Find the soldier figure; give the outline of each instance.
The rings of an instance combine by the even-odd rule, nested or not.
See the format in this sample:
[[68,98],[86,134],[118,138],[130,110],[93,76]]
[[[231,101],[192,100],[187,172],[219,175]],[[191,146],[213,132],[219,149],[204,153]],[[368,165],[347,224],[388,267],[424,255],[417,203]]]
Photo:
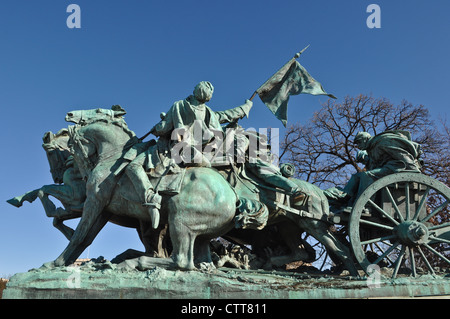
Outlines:
[[387,175],[405,171],[412,172],[420,172],[422,164],[420,157],[422,153],[421,145],[412,141],[410,133],[406,131],[396,130],[392,131],[386,131],[372,137],[368,132],[359,132],[355,137],[354,142],[360,150],[357,155],[356,160],[361,163],[365,164],[365,171],[359,172],[353,175],[342,191],[338,191],[334,188],[326,191],[327,197],[344,201],[349,199],[354,200],[371,184],[376,180]]
[[[195,141],[201,145],[207,144],[214,136],[211,132],[214,130],[222,130],[221,124],[236,121],[242,118],[248,114],[253,104],[249,99],[244,104],[235,108],[223,111],[214,111],[205,104],[207,102],[211,100],[214,88],[210,82],[202,81],[195,88],[192,95],[183,100],[175,102],[161,121],[153,127],[150,131],[153,135],[160,137],[157,143],[145,152],[138,156],[127,166],[126,173],[132,182],[136,190],[141,197],[143,205],[148,206],[150,214],[152,218],[154,228],[158,227],[161,196],[154,189],[145,172],[155,168],[155,164],[158,160],[158,153],[163,153],[172,148],[176,143],[180,142],[182,137],[179,133],[186,129],[192,130],[197,127],[193,125],[195,122],[200,123],[202,141]],[[205,157],[203,157],[204,166],[210,166]],[[191,136],[197,136],[196,132],[191,132]],[[194,152],[197,148],[193,148]]]

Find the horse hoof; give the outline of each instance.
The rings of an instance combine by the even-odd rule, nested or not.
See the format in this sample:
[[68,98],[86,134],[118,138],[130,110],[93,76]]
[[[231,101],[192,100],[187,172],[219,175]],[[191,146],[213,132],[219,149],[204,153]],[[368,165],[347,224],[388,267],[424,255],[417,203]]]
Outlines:
[[22,205],[22,204],[17,198],[14,198],[7,200],[8,203],[16,207],[21,207]]
[[198,266],[198,270],[202,271],[203,272],[209,273],[215,271],[217,269],[213,262],[201,262]]
[[39,269],[42,270],[53,269],[57,267],[56,263],[54,262],[56,261],[49,261],[51,262],[47,262],[42,265]]

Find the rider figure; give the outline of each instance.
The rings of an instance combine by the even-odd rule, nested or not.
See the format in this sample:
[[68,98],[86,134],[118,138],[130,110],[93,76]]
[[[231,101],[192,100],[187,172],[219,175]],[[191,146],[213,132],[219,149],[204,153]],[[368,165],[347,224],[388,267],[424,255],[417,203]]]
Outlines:
[[[214,88],[210,82],[202,81],[195,88],[192,95],[183,100],[175,102],[159,123],[154,126],[150,132],[154,135],[160,137],[156,145],[135,158],[126,168],[126,173],[132,182],[135,188],[142,200],[144,206],[148,206],[154,228],[158,227],[161,196],[155,191],[145,172],[155,167],[155,161],[157,161],[158,153],[164,153],[175,144],[181,141],[182,137],[180,133],[182,129],[195,129],[194,122],[201,124],[202,131],[206,132],[216,130],[222,131],[221,124],[236,121],[242,118],[248,114],[253,104],[250,100],[246,100],[245,104],[232,109],[221,111],[214,111],[208,107],[205,103],[211,100]],[[214,136],[210,133],[209,140]],[[211,166],[207,162],[204,166]],[[194,137],[196,132],[191,132]],[[201,133],[203,138],[205,134]],[[204,143],[209,141],[201,141]]]
[[[365,164],[365,171],[354,173],[340,194],[335,193],[329,197],[341,200],[354,200],[371,184],[376,180],[387,175],[405,171],[412,172],[420,172],[422,164],[420,157],[422,153],[421,145],[412,141],[410,133],[406,131],[396,130],[391,131],[386,131],[372,137],[368,132],[359,132],[354,139],[354,143],[360,151],[357,154],[356,161]],[[330,195],[327,189],[326,194]]]
[[286,176],[283,173],[278,166],[273,163],[274,159],[270,149],[270,145],[267,144],[267,136],[256,133],[254,134],[247,132],[248,135],[256,135],[256,139],[259,147],[252,151],[256,154],[248,154],[250,155],[248,159],[245,163],[245,167],[248,169],[265,183],[275,187],[283,189],[288,195],[295,195],[299,190],[298,185]]

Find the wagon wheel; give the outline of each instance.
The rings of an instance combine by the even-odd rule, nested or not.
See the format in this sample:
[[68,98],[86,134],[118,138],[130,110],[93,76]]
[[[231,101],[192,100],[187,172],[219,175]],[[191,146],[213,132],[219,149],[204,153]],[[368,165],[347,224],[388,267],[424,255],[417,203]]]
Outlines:
[[349,226],[351,245],[356,259],[368,276],[373,270],[375,265],[379,267],[387,266],[393,269],[392,278],[397,277],[401,266],[405,269],[409,269],[409,273],[414,276],[424,273],[435,274],[436,267],[446,268],[450,267],[450,208],[449,204],[450,194],[450,189],[442,183],[434,179],[419,173],[397,173],[380,179],[371,184],[357,199],[351,213]]

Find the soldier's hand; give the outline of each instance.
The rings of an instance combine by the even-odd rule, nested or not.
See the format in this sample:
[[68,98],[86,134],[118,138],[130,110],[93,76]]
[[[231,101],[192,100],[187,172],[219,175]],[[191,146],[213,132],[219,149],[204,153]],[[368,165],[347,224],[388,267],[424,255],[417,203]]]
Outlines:
[[367,164],[368,160],[368,155],[366,151],[365,150],[362,150],[358,151],[356,158],[356,161],[360,163]]
[[244,113],[244,115],[240,118],[244,118],[242,117],[246,116],[248,117],[250,109],[252,108],[253,104],[253,102],[252,101],[247,99],[243,105],[241,106]]

